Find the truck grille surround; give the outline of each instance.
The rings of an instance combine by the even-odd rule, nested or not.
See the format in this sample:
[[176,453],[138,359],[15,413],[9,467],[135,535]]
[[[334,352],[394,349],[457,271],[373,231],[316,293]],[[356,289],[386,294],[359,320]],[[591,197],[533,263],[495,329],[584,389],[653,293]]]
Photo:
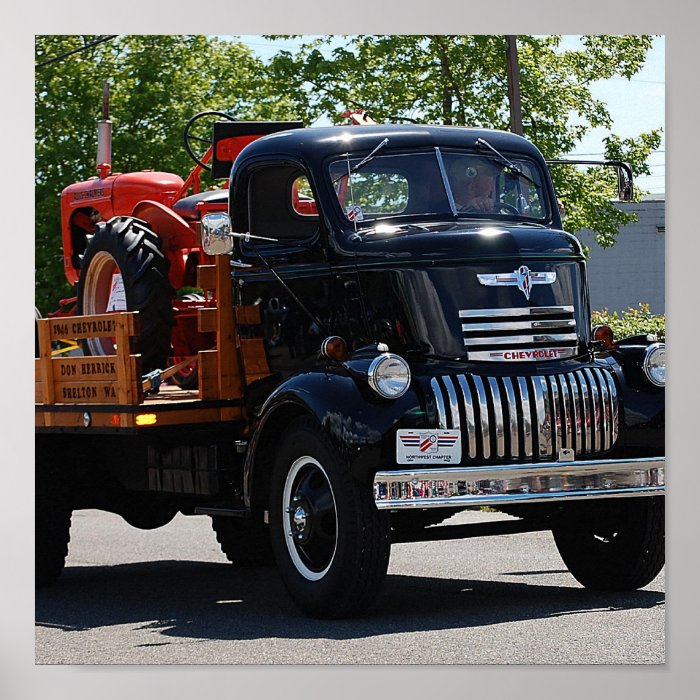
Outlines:
[[462,322],[462,330],[468,359],[472,361],[499,361],[508,360],[531,361],[546,359],[561,359],[574,356],[577,352],[578,339],[573,305],[539,307],[460,310],[459,315]]
[[608,451],[614,446],[618,435],[618,392],[610,370],[598,367],[587,367],[556,375],[492,377],[472,374],[444,375],[431,379],[431,388],[436,404],[440,429],[462,429],[462,460],[493,461],[501,459],[531,461],[558,459],[563,448],[574,450],[576,456]]

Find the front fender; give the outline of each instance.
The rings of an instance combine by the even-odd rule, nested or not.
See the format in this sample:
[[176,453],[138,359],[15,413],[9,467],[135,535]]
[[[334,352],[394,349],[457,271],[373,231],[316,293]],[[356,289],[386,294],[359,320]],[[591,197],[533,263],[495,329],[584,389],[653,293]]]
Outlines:
[[311,415],[349,466],[354,477],[363,482],[370,483],[376,469],[395,463],[395,429],[427,427],[425,401],[415,382],[404,395],[394,400],[382,399],[373,392],[367,383],[353,377],[341,367],[303,373],[292,377],[277,387],[264,404],[254,424],[244,466],[244,495],[247,503],[261,502],[272,465],[276,446],[290,420],[303,415]]
[[620,437],[615,453],[620,456],[629,457],[640,456],[660,456],[665,454],[665,389],[653,386],[645,379],[640,369],[640,352],[616,352],[606,359],[611,370],[615,373],[620,390],[621,430]]

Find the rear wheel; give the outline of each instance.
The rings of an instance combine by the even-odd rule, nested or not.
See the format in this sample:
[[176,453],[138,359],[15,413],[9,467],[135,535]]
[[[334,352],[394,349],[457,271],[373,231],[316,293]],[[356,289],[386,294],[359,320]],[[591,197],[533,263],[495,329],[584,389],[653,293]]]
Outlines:
[[370,606],[384,581],[389,561],[390,545],[388,516],[376,509],[370,488],[357,482],[325,435],[311,418],[301,418],[292,422],[283,436],[278,452],[273,474],[270,520],[272,543],[276,561],[284,583],[297,605],[309,616],[323,618],[341,618],[358,614]]
[[664,497],[642,497],[609,501],[591,506],[577,521],[553,530],[554,538],[560,554],[569,571],[584,587],[595,590],[607,590],[622,591],[639,589],[650,583],[663,568],[665,557],[665,510]]
[[37,454],[35,493],[35,586],[42,587],[55,583],[63,570],[68,552],[68,547],[72,514],[72,508],[68,500],[67,495],[58,477],[49,468],[42,465],[42,455]]
[[222,551],[230,562],[237,566],[244,567],[258,567],[269,566],[274,563],[270,539],[269,527],[263,521],[261,514],[253,514],[250,518],[224,517],[212,516],[212,526]]
[[[161,249],[160,240],[146,222],[129,217],[116,217],[107,222],[100,222],[86,249],[81,265],[78,287],[78,313],[82,315],[99,314],[117,311],[139,311],[141,329],[138,348],[142,358],[144,372],[166,367],[170,349],[171,330],[173,325],[172,292],[168,277],[169,263]],[[84,341],[83,348],[87,355],[112,355],[115,351],[113,338],[94,338]]]

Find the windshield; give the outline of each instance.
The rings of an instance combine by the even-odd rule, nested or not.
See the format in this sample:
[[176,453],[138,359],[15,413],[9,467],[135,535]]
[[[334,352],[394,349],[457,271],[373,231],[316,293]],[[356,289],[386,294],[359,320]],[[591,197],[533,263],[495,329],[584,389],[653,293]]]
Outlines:
[[520,176],[491,156],[455,150],[436,150],[388,155],[380,153],[353,172],[363,158],[351,156],[331,162],[330,175],[341,208],[348,220],[354,223],[388,218],[436,216],[454,218],[480,218],[512,220],[544,220],[548,213],[542,184],[543,180],[538,165],[531,159],[509,155],[510,160],[522,172]]

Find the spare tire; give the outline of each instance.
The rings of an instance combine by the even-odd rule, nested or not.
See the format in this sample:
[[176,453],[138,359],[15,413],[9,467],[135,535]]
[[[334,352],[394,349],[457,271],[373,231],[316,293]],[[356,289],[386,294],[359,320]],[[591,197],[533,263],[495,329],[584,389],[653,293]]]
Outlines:
[[[132,217],[115,217],[110,220],[98,224],[94,235],[87,244],[80,270],[77,307],[79,315],[99,314],[123,310],[138,311],[140,318],[140,332],[137,351],[141,354],[143,372],[166,368],[171,345],[171,331],[174,324],[172,304],[173,290],[169,282],[169,262],[162,251],[160,239],[146,222]],[[86,355],[110,355],[115,353],[113,340],[108,338],[94,338],[83,341],[83,349]]]

